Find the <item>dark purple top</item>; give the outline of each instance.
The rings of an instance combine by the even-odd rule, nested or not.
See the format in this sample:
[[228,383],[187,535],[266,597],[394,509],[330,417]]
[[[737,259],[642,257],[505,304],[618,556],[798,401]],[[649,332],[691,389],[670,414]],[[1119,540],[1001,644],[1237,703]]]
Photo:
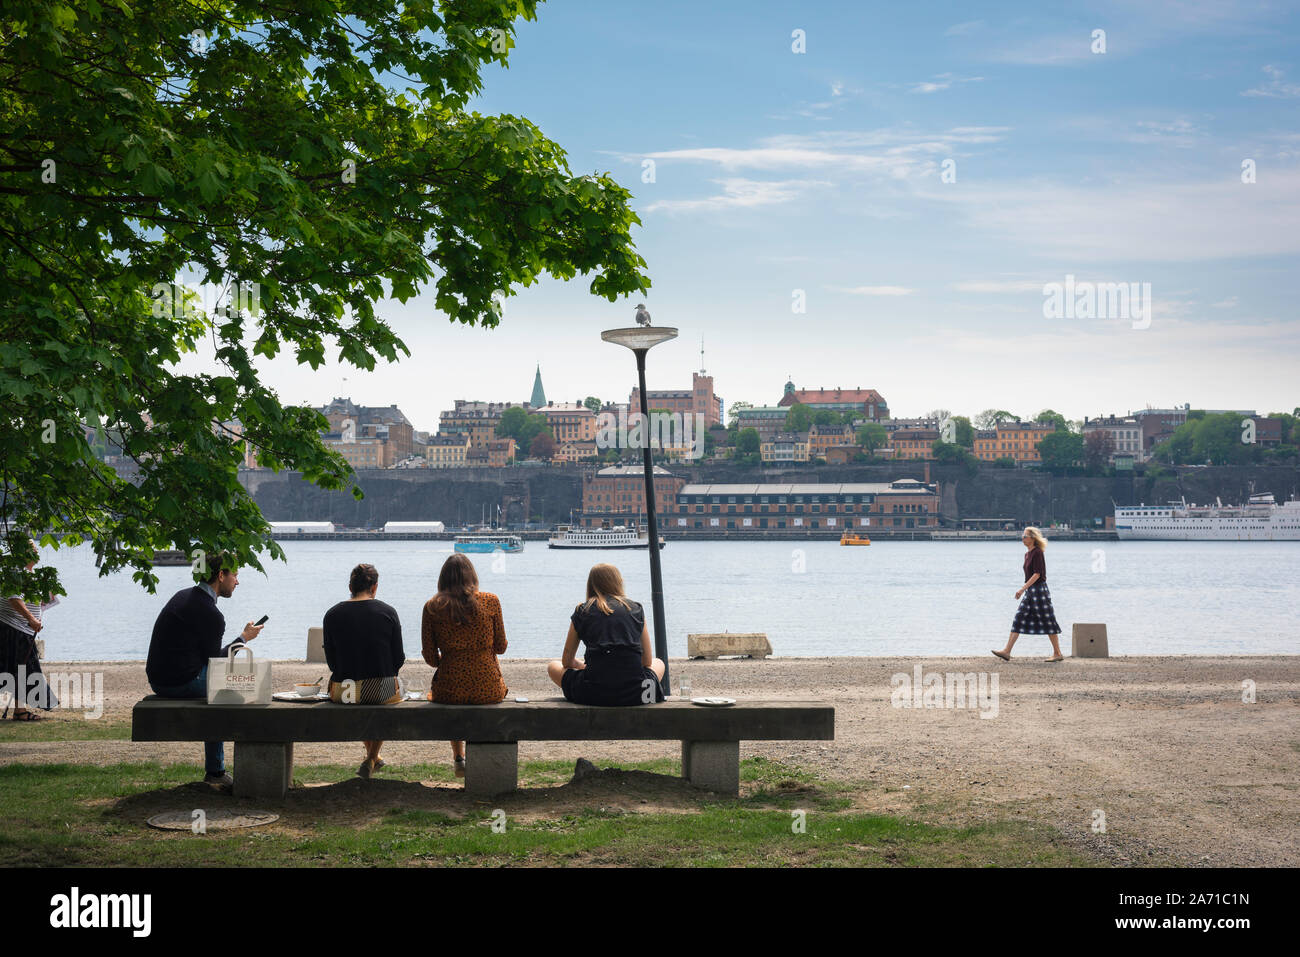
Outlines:
[[1023,566],[1026,583],[1036,572],[1039,576],[1037,583],[1045,583],[1046,577],[1044,551],[1038,547],[1032,547],[1026,551]]

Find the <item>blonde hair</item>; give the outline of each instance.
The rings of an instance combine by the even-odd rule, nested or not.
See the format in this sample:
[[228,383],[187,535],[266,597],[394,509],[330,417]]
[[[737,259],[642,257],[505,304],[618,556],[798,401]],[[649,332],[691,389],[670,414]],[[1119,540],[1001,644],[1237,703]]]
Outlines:
[[1037,547],[1041,549],[1045,549],[1047,545],[1047,540],[1038,527],[1030,526],[1024,529],[1023,535],[1029,535]]
[[593,566],[589,573],[586,588],[587,599],[583,607],[589,609],[594,605],[607,615],[613,613],[608,600],[616,601],[629,610],[632,605],[626,597],[623,580],[617,567],[611,564],[602,563]]

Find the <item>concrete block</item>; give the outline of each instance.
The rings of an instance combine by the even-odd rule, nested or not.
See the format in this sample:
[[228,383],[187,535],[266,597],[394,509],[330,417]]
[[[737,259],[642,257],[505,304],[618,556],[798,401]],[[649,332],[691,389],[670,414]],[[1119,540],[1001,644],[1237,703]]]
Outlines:
[[518,742],[500,742],[488,743],[467,741],[466,746],[465,790],[467,794],[486,797],[498,794],[513,792],[517,788],[518,768]]
[[700,634],[688,634],[688,657],[717,658],[724,655],[764,658],[772,654],[772,648],[766,635],[762,633],[704,633]]
[[293,742],[246,742],[236,741],[234,745],[234,793],[236,797],[272,798],[284,799],[292,779],[293,769]]
[[1103,623],[1073,623],[1072,628],[1072,639],[1071,656],[1078,658],[1108,658],[1108,647],[1107,626]]
[[733,796],[739,794],[739,741],[682,741],[682,776],[696,787]]
[[306,663],[326,662],[323,644],[323,627],[309,627],[308,631]]
[[45,639],[37,636],[34,640],[38,659],[44,660],[45,656]]

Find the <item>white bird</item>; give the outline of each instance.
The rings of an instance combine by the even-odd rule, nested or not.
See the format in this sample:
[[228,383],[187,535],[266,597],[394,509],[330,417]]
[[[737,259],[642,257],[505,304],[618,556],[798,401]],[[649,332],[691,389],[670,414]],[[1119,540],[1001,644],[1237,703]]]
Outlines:
[[651,326],[651,316],[644,304],[640,304],[636,308],[635,317],[637,324],[643,326]]

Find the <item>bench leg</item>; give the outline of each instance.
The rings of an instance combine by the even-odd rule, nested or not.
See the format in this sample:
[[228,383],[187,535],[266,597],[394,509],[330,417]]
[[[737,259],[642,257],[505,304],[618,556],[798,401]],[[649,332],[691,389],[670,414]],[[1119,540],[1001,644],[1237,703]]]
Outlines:
[[293,742],[235,742],[234,747],[234,792],[237,797],[269,798],[284,799],[292,779],[293,771]]
[[488,796],[516,791],[518,774],[518,742],[494,743],[466,742],[465,792],[477,796]]
[[739,795],[739,741],[682,741],[682,776],[694,786],[716,792],[732,795]]

